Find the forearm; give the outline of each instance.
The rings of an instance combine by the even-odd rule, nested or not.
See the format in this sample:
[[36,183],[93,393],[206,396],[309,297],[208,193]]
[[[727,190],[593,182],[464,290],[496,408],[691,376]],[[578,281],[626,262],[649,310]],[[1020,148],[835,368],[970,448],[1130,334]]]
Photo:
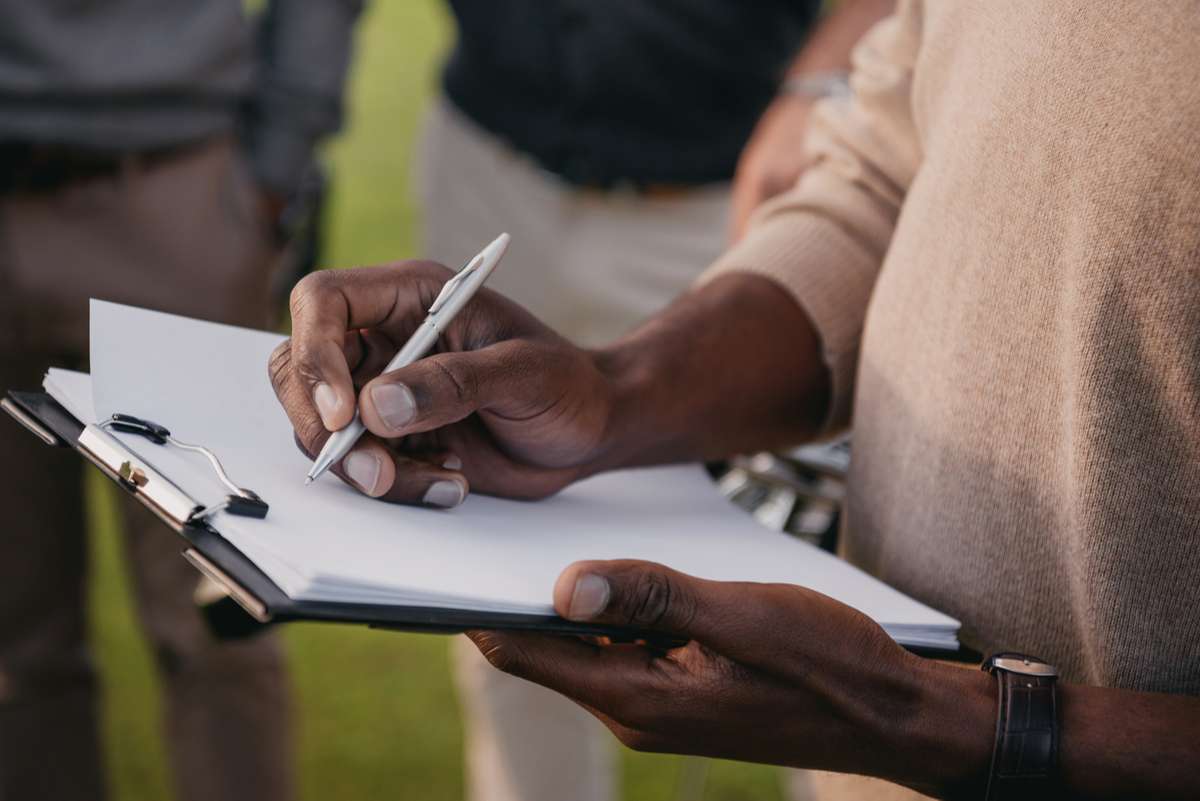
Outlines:
[[794,60],[788,71],[789,76],[839,71],[849,71],[851,66],[851,52],[858,41],[874,24],[894,10],[896,0],[839,0],[823,18]]
[[1063,783],[1072,798],[1101,799],[1200,799],[1200,698],[1063,684],[1059,691],[1061,712],[1060,771]]
[[829,392],[827,371],[821,361],[818,338],[808,318],[791,296],[768,278],[748,274],[722,276],[682,296],[665,311],[611,347],[595,352],[595,358],[613,386],[614,401],[607,442],[593,468],[599,470],[620,466],[711,459],[736,453],[795,444],[814,435],[825,415]]
[[[1060,683],[1058,690],[1060,726],[1059,773],[1062,799],[1191,799],[1200,797],[1200,773],[1194,768],[1200,756],[1200,698]],[[942,797],[977,797],[986,783],[994,737],[997,698],[996,679],[983,672],[928,663],[914,697],[919,698],[922,709],[907,729],[891,731],[891,742],[905,764],[926,766],[922,776],[896,777],[917,788]]]

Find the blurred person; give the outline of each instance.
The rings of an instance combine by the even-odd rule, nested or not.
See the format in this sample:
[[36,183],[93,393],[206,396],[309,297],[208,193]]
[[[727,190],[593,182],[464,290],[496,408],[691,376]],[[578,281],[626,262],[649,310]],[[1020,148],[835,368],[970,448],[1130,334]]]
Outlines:
[[[239,0],[197,3],[180,0],[118,0],[103,2],[0,0],[0,294],[0,388],[39,387],[45,364],[84,366],[88,351],[88,297],[104,298],[228,323],[261,327],[270,321],[269,283],[282,251],[278,222],[310,165],[316,141],[337,129],[357,1],[268,2],[256,29]],[[98,730],[97,686],[87,634],[85,522],[81,468],[68,452],[46,448],[14,425],[0,425],[0,506],[8,516],[0,543],[0,799],[100,799],[106,795]],[[180,799],[288,799],[294,797],[290,692],[278,637],[271,634],[226,643],[213,638],[192,599],[198,575],[180,556],[180,543],[140,505],[122,495],[125,545],[138,611],[165,686],[165,726],[175,789]]]
[[[730,224],[730,184],[743,147],[766,107],[773,109],[753,140],[761,158],[743,157],[736,205],[739,215],[798,175],[804,163],[780,164],[802,138],[808,111],[817,100],[843,87],[853,42],[892,8],[892,0],[843,0],[819,20],[820,0],[688,0],[588,3],[575,0],[450,0],[459,35],[442,73],[442,97],[429,113],[418,158],[426,254],[448,263],[463,263],[502,230],[514,236],[504,265],[489,282],[578,343],[605,343],[670,302],[724,249]],[[615,797],[615,754],[606,733],[586,712],[540,688],[496,672],[460,637],[453,647],[466,726],[468,794],[474,801],[599,801]]]
[[[304,451],[312,453],[358,409],[370,435],[359,441],[355,487],[386,502],[419,504],[434,481],[506,497],[537,498],[604,470],[715,458],[800,442],[855,421],[843,541],[844,557],[888,583],[960,620],[964,644],[1009,660],[984,673],[914,656],[865,616],[803,586],[703,581],[644,561],[583,562],[565,568],[554,590],[555,609],[568,620],[653,630],[689,644],[668,650],[514,631],[473,632],[472,639],[496,666],[573,698],[633,748],[834,770],[838,780],[816,782],[817,798],[1180,799],[1200,798],[1200,492],[1200,225],[1200,87],[1194,72],[1200,21],[1190,0],[1155,5],[901,0],[896,11],[857,46],[850,103],[822,103],[814,113],[809,139],[816,160],[794,187],[757,214],[747,234],[688,292],[631,333],[602,348],[578,348],[509,299],[485,288],[443,333],[441,352],[386,375],[369,376],[384,343],[404,339],[451,271],[427,261],[327,274],[300,284],[293,299],[293,337],[272,354],[271,377]],[[317,406],[316,387],[334,393],[336,416]],[[420,460],[429,451],[455,454],[454,466]]]

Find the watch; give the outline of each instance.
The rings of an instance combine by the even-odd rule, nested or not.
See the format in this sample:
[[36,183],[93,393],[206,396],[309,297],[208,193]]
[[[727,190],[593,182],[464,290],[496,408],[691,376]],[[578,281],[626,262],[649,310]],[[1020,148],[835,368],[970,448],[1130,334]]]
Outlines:
[[1012,653],[998,653],[984,661],[980,668],[997,678],[999,700],[994,749],[985,797],[986,801],[1007,801],[1011,799],[1038,799],[1054,797],[1057,781],[1059,730],[1056,691],[1057,669],[1035,657]]
[[790,76],[785,79],[781,87],[780,94],[798,96],[811,99],[819,99],[829,97],[836,97],[841,98],[848,97],[851,93],[849,82],[849,73],[845,71],[828,71],[813,73],[803,73]]

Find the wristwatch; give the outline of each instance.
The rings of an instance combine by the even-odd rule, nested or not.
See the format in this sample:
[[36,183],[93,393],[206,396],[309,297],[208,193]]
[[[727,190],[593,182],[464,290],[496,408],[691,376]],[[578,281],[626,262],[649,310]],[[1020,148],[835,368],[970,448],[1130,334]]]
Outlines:
[[1012,653],[997,653],[983,662],[981,669],[997,678],[999,700],[994,748],[985,801],[1008,801],[1012,799],[1048,799],[1054,797],[1056,788],[1059,736],[1056,691],[1057,669],[1035,657]]
[[803,73],[790,76],[785,79],[780,90],[780,94],[796,96],[812,99],[819,99],[829,97],[845,98],[851,94],[849,83],[849,73],[844,71],[825,71],[827,72]]

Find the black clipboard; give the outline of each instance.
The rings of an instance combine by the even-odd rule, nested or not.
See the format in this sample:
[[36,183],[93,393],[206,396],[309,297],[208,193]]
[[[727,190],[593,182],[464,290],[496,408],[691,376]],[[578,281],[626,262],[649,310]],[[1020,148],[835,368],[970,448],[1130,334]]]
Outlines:
[[[0,402],[0,407],[48,446],[72,448],[145,506],[183,540],[182,554],[199,572],[222,588],[233,601],[260,626],[295,621],[353,623],[372,627],[415,632],[452,634],[474,629],[526,630],[554,634],[602,636],[618,641],[648,640],[663,647],[678,643],[663,640],[660,634],[572,622],[553,615],[532,615],[426,607],[296,600],[289,598],[274,582],[209,524],[205,511],[143,458],[111,437],[98,437],[93,426],[85,425],[45,392],[10,391]],[[979,662],[980,654],[960,645],[958,650],[905,646],[908,651],[935,659],[960,662]]]

